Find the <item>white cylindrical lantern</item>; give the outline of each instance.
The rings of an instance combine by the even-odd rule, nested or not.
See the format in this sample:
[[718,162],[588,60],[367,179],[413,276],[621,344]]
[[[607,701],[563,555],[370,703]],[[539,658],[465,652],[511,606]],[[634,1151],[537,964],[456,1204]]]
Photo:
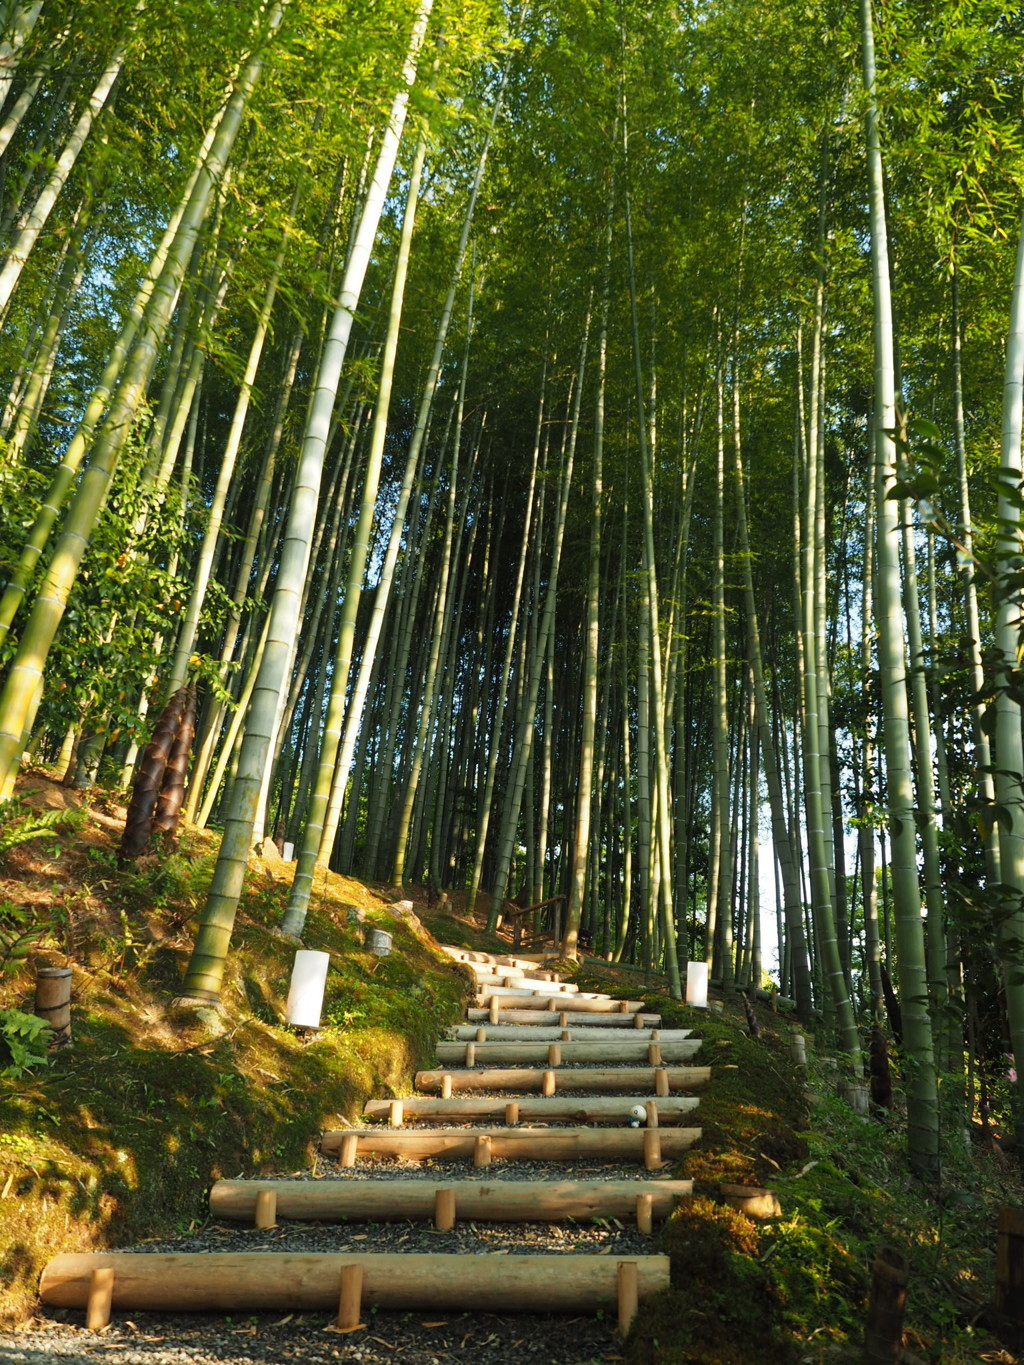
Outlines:
[[290,862],[294,860],[294,843],[290,842],[284,842],[283,847],[283,861]]
[[707,962],[692,961],[687,963],[686,992],[686,1003],[696,1008],[707,1008],[708,1000],[708,979],[709,971]]
[[323,951],[297,950],[295,957],[285,1015],[286,1023],[297,1027],[314,1029],[319,1027],[322,1006],[330,955]]

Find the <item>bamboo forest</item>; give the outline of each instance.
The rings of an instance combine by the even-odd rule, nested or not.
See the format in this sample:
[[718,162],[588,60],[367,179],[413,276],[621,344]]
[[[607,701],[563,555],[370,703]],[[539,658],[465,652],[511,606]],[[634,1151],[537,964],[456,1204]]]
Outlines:
[[1024,20],[994,0],[864,0],[856,6],[788,0],[234,0],[5,0],[0,47],[0,786],[6,803],[32,768],[80,790],[130,791],[158,719],[195,744],[177,766],[183,825],[217,835],[216,866],[191,919],[180,1001],[215,1006],[231,961],[240,899],[262,853],[295,860],[278,931],[300,942],[328,871],[474,909],[489,932],[514,919],[549,932],[568,961],[587,954],[665,978],[669,997],[684,997],[688,963],[704,962],[724,998],[766,993],[835,1050],[843,1076],[862,1084],[876,1035],[899,1050],[907,1170],[926,1183],[938,1176],[945,1092],[1024,1141],[1024,487],[1021,440],[1024,387]]

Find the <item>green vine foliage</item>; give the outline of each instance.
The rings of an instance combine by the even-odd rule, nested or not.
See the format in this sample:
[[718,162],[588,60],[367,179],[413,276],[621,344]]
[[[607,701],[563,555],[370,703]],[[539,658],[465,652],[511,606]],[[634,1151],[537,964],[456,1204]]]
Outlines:
[[36,1015],[26,1013],[14,1008],[0,1010],[0,1076],[18,1078],[36,1066],[46,1064],[48,1057],[48,1045],[52,1030],[48,1024]]

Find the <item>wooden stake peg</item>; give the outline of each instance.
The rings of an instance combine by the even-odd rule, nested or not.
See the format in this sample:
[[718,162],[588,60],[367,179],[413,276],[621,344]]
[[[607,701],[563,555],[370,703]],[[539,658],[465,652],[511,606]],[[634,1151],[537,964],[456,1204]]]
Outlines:
[[276,1190],[262,1190],[257,1193],[254,1217],[254,1225],[257,1229],[266,1230],[276,1228],[277,1198]]
[[657,1102],[656,1100],[648,1100],[645,1105],[646,1115],[646,1125],[648,1129],[654,1129],[659,1127],[659,1116]]
[[511,1102],[505,1105],[505,1122],[506,1126],[516,1126],[519,1122],[519,1104],[516,1102]]
[[545,1070],[542,1075],[541,1086],[541,1090],[542,1096],[550,1097],[554,1095],[556,1090],[556,1078],[554,1070]]
[[457,1215],[456,1206],[456,1190],[449,1188],[436,1190],[434,1200],[434,1225],[439,1231],[450,1232],[455,1225]]
[[1006,1206],[999,1208],[997,1230],[996,1284],[996,1306],[998,1311],[1017,1324],[1024,1325],[1024,1210]]
[[549,1067],[556,1067],[561,1065],[562,1054],[560,1044],[556,1043],[551,1043],[548,1048],[547,1053],[547,1062]]
[[487,1041],[487,1034],[485,1028],[482,1027],[477,1029],[476,1034],[476,1041],[481,1043]]
[[619,1262],[617,1269],[618,1324],[620,1335],[625,1337],[628,1333],[637,1312],[639,1297],[639,1278],[637,1262]]
[[639,1194],[636,1199],[636,1217],[637,1231],[642,1235],[650,1236],[653,1231],[653,1196],[649,1194]]
[[647,1053],[647,1061],[653,1066],[660,1066],[662,1062],[661,1046],[656,1043],[649,1043]]
[[489,1022],[493,1025],[497,1025],[499,1021],[500,1011],[500,1002],[498,997],[492,995],[489,1004]]
[[449,1073],[441,1076],[440,1091],[440,1097],[444,1099],[450,1099],[452,1096],[452,1077]]
[[95,1268],[90,1274],[85,1325],[88,1330],[97,1331],[107,1326],[110,1320],[115,1276],[115,1271],[111,1268]]
[[468,1070],[476,1066],[476,1045],[472,1042],[466,1044],[465,1052],[464,1065]]
[[563,1028],[561,1032],[561,1041],[566,1042],[571,1041],[572,1036],[570,1030],[567,1028]]
[[480,1168],[490,1166],[492,1159],[492,1145],[490,1136],[482,1134],[476,1138],[474,1146],[474,1168]]
[[634,1020],[633,1025],[634,1029],[640,1029],[644,1027],[644,1022],[643,1017],[638,1011],[634,1016]]
[[402,1100],[392,1100],[389,1105],[389,1125],[393,1127],[399,1127],[403,1126],[404,1120],[404,1108]]
[[565,1029],[568,1027],[568,1013],[564,1011],[559,1013],[558,1020],[558,1024],[560,1028]]
[[622,1014],[630,1013],[629,1001],[623,1000],[618,1003],[618,1012]]
[[363,1267],[357,1263],[341,1266],[340,1278],[339,1301],[336,1324],[341,1331],[350,1331],[360,1326],[360,1315],[363,1281]]
[[338,1167],[350,1167],[356,1164],[359,1138],[357,1134],[352,1133],[344,1136],[339,1147],[338,1162]]
[[649,1128],[644,1130],[643,1139],[643,1149],[644,1165],[647,1170],[658,1170],[662,1165],[660,1129],[656,1128]]
[[882,1365],[900,1360],[902,1353],[902,1337],[909,1267],[903,1255],[892,1247],[885,1247],[877,1254],[872,1265],[872,1280],[868,1306],[865,1338],[864,1361],[869,1365]]
[[667,1072],[663,1067],[656,1069],[654,1073],[655,1091],[656,1096],[663,1098],[668,1097],[670,1092],[669,1077]]

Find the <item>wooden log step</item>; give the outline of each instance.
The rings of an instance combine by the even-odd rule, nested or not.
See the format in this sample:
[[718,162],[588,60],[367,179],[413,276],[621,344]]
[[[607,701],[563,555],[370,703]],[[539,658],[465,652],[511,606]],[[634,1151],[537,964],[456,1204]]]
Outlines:
[[542,971],[538,971],[538,961],[507,955],[499,955],[447,945],[439,945],[442,951],[456,960],[470,964],[489,964],[493,967],[507,967],[518,968],[529,972],[533,975],[547,975]]
[[[417,1073],[415,1079],[416,1090],[431,1092],[441,1089],[447,1080],[453,1090],[514,1091],[553,1093],[566,1090],[597,1094],[660,1094],[659,1086],[668,1091],[698,1089],[710,1081],[711,1067],[619,1067],[579,1070],[552,1068],[510,1068],[426,1070]],[[547,1083],[554,1087],[549,1092],[545,1088]]]
[[455,1196],[456,1218],[474,1221],[556,1221],[597,1217],[627,1220],[636,1218],[638,1196],[649,1196],[652,1218],[664,1221],[679,1202],[692,1196],[691,1180],[602,1180],[448,1181],[438,1185],[428,1180],[265,1180],[218,1180],[210,1191],[210,1210],[212,1217],[253,1222],[259,1194],[273,1193],[277,1216],[304,1221],[372,1221],[434,1218],[438,1190],[450,1190]]
[[245,1253],[159,1254],[105,1252],[56,1255],[43,1270],[39,1295],[46,1305],[79,1309],[85,1307],[94,1270],[113,1270],[112,1309],[200,1312],[317,1311],[337,1310],[342,1267],[362,1268],[362,1303],[387,1309],[519,1312],[591,1312],[616,1303],[619,1263],[636,1264],[641,1301],[669,1287],[669,1257],[662,1255],[617,1258],[613,1255],[496,1255],[464,1253]]
[[[566,993],[556,993],[553,998],[550,984],[542,992],[523,988],[486,986],[477,991],[474,1003],[478,1007],[489,1007],[492,998],[497,998],[500,1008],[509,1007],[531,1009],[563,1008]],[[571,995],[571,1008],[575,1011],[592,1011],[602,1013],[633,1012],[642,1007],[643,1002],[626,1002],[614,1000],[610,997],[580,992]],[[548,1003],[553,999],[558,1003]]]
[[686,1029],[632,1028],[627,1035],[611,1034],[607,1029],[591,1025],[560,1026],[556,1023],[540,1026],[472,1024],[454,1026],[448,1030],[448,1041],[465,1042],[521,1041],[525,1043],[561,1041],[566,1042],[624,1041],[639,1042],[678,1042],[691,1037],[694,1030]]
[[[659,1028],[661,1023],[661,1015],[653,1013],[604,1013],[579,1009],[575,1000],[567,1010],[499,1009],[496,1024],[505,1026],[516,1025],[535,1027],[547,1027],[556,1025],[564,1017],[564,1027],[584,1026],[588,1028]],[[470,1008],[467,1012],[467,1019],[474,1024],[486,1024],[492,1022],[490,1009]],[[635,1021],[638,1017],[641,1021],[638,1026]]]
[[[533,1028],[577,1028],[581,1025],[585,1028],[661,1028],[661,1014],[600,1014],[593,1010],[501,1010],[497,1011],[497,1025],[525,1024]],[[490,1010],[471,1009],[466,1011],[466,1019],[475,1025],[491,1024]]]
[[521,1127],[412,1129],[386,1127],[335,1130],[324,1133],[320,1144],[323,1154],[336,1155],[347,1165],[358,1156],[401,1156],[415,1161],[430,1158],[473,1158],[477,1164],[486,1165],[492,1157],[514,1160],[569,1160],[587,1158],[602,1160],[644,1160],[650,1136],[657,1135],[660,1142],[659,1162],[680,1156],[701,1138],[700,1128],[670,1127],[645,1130],[626,1128],[533,1128]]
[[[415,1096],[400,1100],[402,1120],[428,1118],[436,1121],[468,1122],[483,1119],[509,1122],[507,1111],[511,1108],[519,1112],[512,1116],[512,1122],[529,1121],[625,1124],[631,1107],[649,1102],[656,1103],[659,1124],[677,1123],[698,1107],[699,1101],[695,1096],[658,1097],[651,1095],[623,1097],[610,1096],[576,1097],[569,1096],[522,1097],[511,1103],[504,1097],[472,1096],[445,1099]],[[393,1101],[373,1099],[365,1105],[363,1113],[368,1119],[391,1120]]]
[[[690,1060],[700,1049],[700,1039],[685,1039],[673,1042],[636,1042],[616,1036],[611,1038],[585,1042],[539,1043],[521,1042],[437,1043],[436,1057],[439,1064],[456,1064],[463,1062],[468,1066],[483,1064],[545,1063],[556,1066],[574,1063],[611,1062],[637,1063],[646,1060],[652,1065]],[[467,1048],[473,1048],[474,1052],[467,1057]],[[558,1049],[560,1053],[551,1054],[551,1049]]]
[[508,974],[482,973],[477,975],[477,987],[495,987],[517,991],[544,992],[548,994],[573,995],[579,993],[579,987],[574,983],[528,977],[520,973],[516,974],[515,969],[509,969]]

